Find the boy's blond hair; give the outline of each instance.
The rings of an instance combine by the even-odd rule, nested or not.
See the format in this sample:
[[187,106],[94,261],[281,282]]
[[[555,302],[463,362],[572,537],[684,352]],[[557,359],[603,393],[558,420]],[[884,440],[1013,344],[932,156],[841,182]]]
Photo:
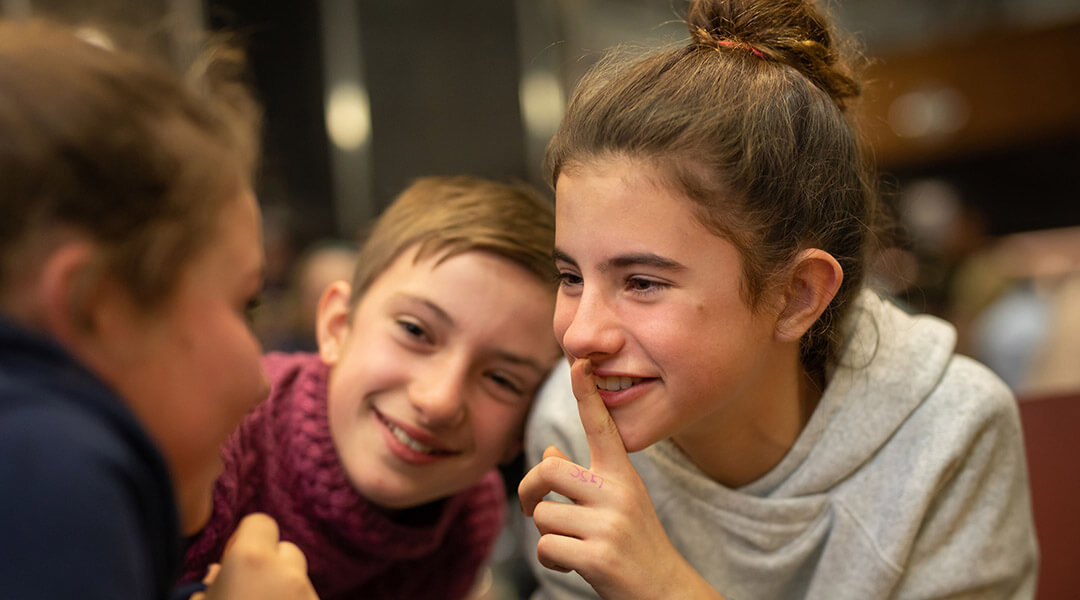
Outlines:
[[530,186],[523,184],[506,184],[470,176],[430,177],[418,179],[402,192],[377,220],[363,244],[353,277],[349,311],[354,309],[376,278],[407,250],[419,244],[418,260],[440,253],[439,261],[467,251],[484,251],[513,260],[554,289],[557,273],[553,263],[554,225],[553,203]]

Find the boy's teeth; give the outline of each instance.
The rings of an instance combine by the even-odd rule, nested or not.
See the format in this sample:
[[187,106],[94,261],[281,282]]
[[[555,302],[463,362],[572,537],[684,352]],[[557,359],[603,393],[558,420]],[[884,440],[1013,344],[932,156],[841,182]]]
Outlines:
[[624,390],[640,382],[641,378],[621,376],[616,376],[612,377],[594,377],[597,388],[609,391],[617,391]]
[[435,452],[434,448],[429,447],[419,442],[412,438],[403,430],[391,423],[387,422],[387,425],[389,429],[398,440],[413,450],[418,452],[430,454]]

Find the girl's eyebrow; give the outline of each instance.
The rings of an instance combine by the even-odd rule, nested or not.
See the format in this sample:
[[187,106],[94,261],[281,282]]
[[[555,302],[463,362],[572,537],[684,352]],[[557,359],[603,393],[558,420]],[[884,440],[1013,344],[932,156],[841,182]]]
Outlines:
[[556,247],[552,252],[552,256],[555,262],[563,262],[568,263],[576,267],[577,263],[567,254]]
[[[622,268],[636,266],[645,266],[674,271],[681,271],[686,270],[686,266],[669,258],[648,252],[622,254],[608,259],[601,267],[602,271],[611,268]],[[564,252],[556,248],[552,254],[555,261],[568,263],[577,267],[576,261]]]
[[680,271],[687,269],[684,265],[669,258],[652,253],[632,253],[613,257],[606,262],[614,267],[643,266],[647,266],[669,270]]

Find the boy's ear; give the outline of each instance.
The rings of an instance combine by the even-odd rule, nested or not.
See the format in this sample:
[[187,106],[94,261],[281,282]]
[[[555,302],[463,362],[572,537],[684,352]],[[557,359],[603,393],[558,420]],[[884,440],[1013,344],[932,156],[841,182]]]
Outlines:
[[523,439],[519,437],[507,447],[504,454],[501,458],[499,462],[500,465],[510,465],[524,449]]
[[783,298],[775,333],[782,341],[794,341],[800,338],[825,310],[837,292],[843,280],[843,270],[833,256],[820,249],[812,248],[800,252],[795,259]]
[[339,359],[350,328],[349,317],[349,303],[351,295],[351,287],[349,283],[344,281],[338,281],[329,285],[322,294],[318,303],[316,319],[316,334],[320,357],[325,364],[332,366],[336,364]]

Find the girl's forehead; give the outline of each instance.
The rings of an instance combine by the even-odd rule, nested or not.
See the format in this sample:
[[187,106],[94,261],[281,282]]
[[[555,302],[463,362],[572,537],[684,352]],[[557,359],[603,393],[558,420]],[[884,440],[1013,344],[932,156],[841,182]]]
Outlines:
[[603,226],[607,228],[627,228],[632,233],[638,229],[643,235],[667,230],[699,227],[697,205],[677,187],[669,184],[662,178],[629,162],[607,163],[595,168],[583,168],[565,173],[560,176],[556,191],[556,239],[563,237],[569,231],[576,231]]

